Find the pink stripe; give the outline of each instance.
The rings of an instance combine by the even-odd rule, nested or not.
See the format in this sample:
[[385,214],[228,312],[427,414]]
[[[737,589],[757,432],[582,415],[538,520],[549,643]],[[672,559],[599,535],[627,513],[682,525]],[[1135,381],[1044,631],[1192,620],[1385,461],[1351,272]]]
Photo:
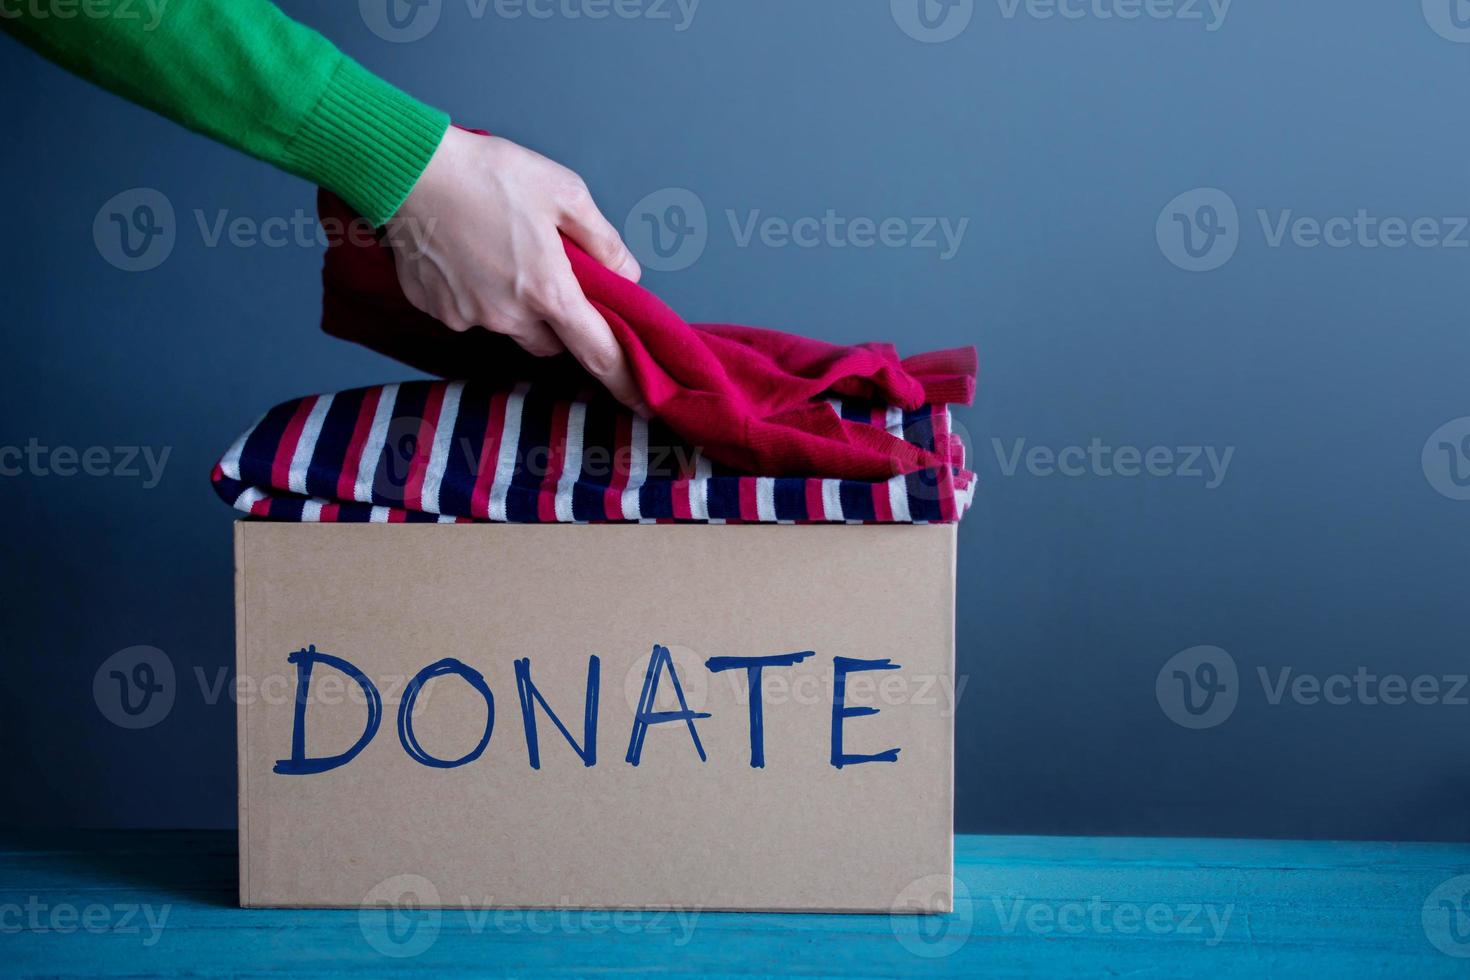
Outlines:
[[739,477],[738,486],[740,517],[741,521],[754,522],[759,520],[757,500],[756,479],[752,477]]
[[555,499],[557,488],[566,460],[566,444],[570,403],[565,401],[559,401],[554,405],[550,436],[550,444],[545,455],[546,466],[537,500],[537,513],[539,522],[556,523]]
[[363,399],[346,452],[337,486],[337,496],[342,500],[353,500],[355,491],[357,475],[365,445],[380,398],[382,389],[375,386],[367,392]]
[[320,517],[320,521],[326,523],[334,523],[338,521],[340,509],[339,505],[335,503],[329,503],[322,506]]
[[[892,506],[889,496],[889,488],[887,482],[878,482],[871,486],[870,491],[873,503],[876,522],[891,522],[893,518]],[[879,406],[871,410],[871,420],[874,427],[881,431],[886,430],[887,420],[887,410]]]
[[956,501],[954,497],[954,480],[950,441],[950,434],[948,413],[936,406],[931,417],[931,421],[935,448],[939,455],[943,457],[937,476],[941,520],[947,522],[958,520]]
[[694,468],[692,458],[685,458],[681,452],[675,455],[679,462],[678,476],[673,482],[671,491],[672,495],[673,520],[686,520],[693,518],[690,501],[690,493]]
[[805,481],[805,494],[806,508],[809,522],[821,522],[827,519],[825,512],[822,491],[822,485],[820,479],[810,478]]
[[622,508],[622,492],[626,487],[630,476],[632,417],[621,410],[618,414],[612,449],[610,483],[604,494],[604,507],[606,520],[613,521],[626,519]]
[[271,484],[275,488],[285,489],[289,487],[289,471],[306,419],[318,400],[318,396],[308,396],[299,402],[296,410],[287,425],[278,444],[272,465]]
[[424,481],[445,396],[446,384],[438,381],[430,387],[420,423],[413,456],[409,464],[409,471],[405,487],[404,506],[407,510],[423,511],[422,493]]
[[494,479],[504,427],[505,415],[509,392],[499,390],[492,397],[489,409],[487,425],[477,464],[476,480],[471,499],[471,514],[476,517],[487,518],[490,492]]
[[691,480],[687,479],[678,479],[673,482],[672,491],[672,503],[674,519],[687,520],[692,518],[692,514],[689,497]]
[[893,519],[892,507],[889,495],[889,485],[885,482],[873,484],[870,489],[873,502],[876,523],[890,523]]

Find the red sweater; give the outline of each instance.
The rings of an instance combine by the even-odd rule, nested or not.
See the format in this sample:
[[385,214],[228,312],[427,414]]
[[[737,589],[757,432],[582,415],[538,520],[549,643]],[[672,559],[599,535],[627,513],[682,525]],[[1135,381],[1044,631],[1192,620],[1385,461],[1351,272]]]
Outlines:
[[[876,401],[911,410],[926,404],[971,403],[974,392],[977,355],[972,347],[899,358],[892,344],[878,343],[841,346],[768,329],[724,324],[689,324],[651,292],[603,267],[571,241],[563,239],[574,272],[586,295],[607,321],[626,354],[634,377],[651,411],[710,458],[750,473],[874,480],[950,463],[935,453],[873,426],[844,419],[821,397],[827,393]],[[548,370],[587,378],[570,358],[538,359],[525,354],[508,339],[482,330],[456,333],[412,306],[400,291],[389,246],[344,234],[328,249],[324,271],[325,298],[323,328],[330,334],[365,345],[421,369],[449,378],[523,380],[546,377]],[[328,228],[357,218],[345,202],[323,190],[318,205]]]

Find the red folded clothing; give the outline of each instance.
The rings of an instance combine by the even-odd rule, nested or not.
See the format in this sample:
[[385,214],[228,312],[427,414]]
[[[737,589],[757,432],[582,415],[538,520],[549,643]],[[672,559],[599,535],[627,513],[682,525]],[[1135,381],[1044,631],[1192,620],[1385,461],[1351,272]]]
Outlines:
[[[972,347],[899,358],[892,344],[878,343],[841,346],[768,329],[722,324],[689,324],[651,292],[603,267],[573,242],[563,239],[574,272],[586,295],[608,323],[625,352],[635,380],[652,412],[683,438],[713,460],[749,473],[873,480],[949,465],[949,460],[878,427],[842,418],[822,396],[828,394],[883,402],[904,410],[973,401],[977,357]],[[411,305],[400,290],[389,246],[359,235],[340,235],[327,248],[323,329],[440,376],[472,380],[530,380],[573,370],[582,384],[587,377],[559,358],[552,364],[525,354],[509,340],[482,330],[456,333]],[[318,203],[324,227],[360,227],[361,221],[341,199],[322,190]]]

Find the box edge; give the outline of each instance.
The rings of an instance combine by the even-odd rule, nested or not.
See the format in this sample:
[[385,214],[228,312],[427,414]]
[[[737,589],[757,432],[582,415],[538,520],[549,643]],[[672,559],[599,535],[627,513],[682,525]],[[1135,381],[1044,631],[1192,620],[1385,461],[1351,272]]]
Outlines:
[[[249,866],[249,833],[248,822],[249,800],[248,765],[249,700],[236,698],[237,811],[238,901],[241,908],[250,907]],[[236,520],[233,525],[234,588],[235,596],[235,675],[238,681],[245,671],[247,643],[245,536],[245,520]]]

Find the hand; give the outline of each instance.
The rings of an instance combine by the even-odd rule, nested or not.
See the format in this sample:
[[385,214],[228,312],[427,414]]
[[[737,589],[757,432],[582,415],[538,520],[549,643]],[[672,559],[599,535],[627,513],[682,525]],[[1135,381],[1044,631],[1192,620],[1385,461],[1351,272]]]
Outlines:
[[509,141],[450,128],[410,195],[388,225],[400,284],[409,302],[458,332],[480,327],[510,337],[530,354],[544,357],[569,352],[622,403],[646,415],[648,411],[633,380],[623,352],[604,319],[586,299],[572,271],[558,233],[564,233],[605,266],[636,282],[642,271],[614,228],[599,212],[581,178],[568,169]]

